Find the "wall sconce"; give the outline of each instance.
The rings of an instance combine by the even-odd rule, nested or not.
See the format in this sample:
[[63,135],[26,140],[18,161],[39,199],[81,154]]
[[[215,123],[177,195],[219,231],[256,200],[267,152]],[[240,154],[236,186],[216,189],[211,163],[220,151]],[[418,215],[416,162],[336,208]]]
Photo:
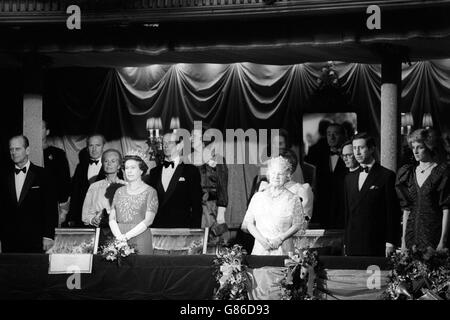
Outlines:
[[401,113],[401,134],[404,135],[408,135],[411,133],[411,129],[414,124],[414,121],[411,112],[407,112],[409,113]]
[[432,117],[430,113],[424,113],[422,123],[422,127],[429,129],[431,127],[433,127],[433,122]]
[[180,127],[180,121],[178,117],[173,117],[172,119],[171,117],[170,128],[171,129],[173,129],[173,132],[176,134],[177,129],[181,128]]
[[157,162],[162,155],[162,138],[160,135],[160,130],[162,130],[162,123],[161,118],[156,118],[152,117],[147,120],[146,128],[149,132],[149,138],[147,142],[150,148],[150,159]]

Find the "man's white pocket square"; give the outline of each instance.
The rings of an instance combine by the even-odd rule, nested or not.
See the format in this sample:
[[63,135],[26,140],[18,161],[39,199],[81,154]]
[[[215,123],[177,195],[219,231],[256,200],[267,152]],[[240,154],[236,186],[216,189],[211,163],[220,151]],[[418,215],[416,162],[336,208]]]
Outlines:
[[373,190],[378,189],[378,186],[374,185],[373,184],[370,188],[370,190]]
[[179,180],[180,181],[185,181],[185,178],[184,177],[180,177]]
[[30,188],[35,189],[40,188],[40,186],[33,186]]

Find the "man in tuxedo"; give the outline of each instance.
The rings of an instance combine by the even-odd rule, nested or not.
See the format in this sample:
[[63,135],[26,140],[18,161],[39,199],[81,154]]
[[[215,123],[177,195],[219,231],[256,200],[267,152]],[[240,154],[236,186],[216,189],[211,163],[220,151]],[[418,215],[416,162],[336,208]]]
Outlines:
[[342,158],[349,173],[357,171],[359,168],[359,164],[354,155],[353,151],[353,147],[352,140],[348,140],[342,144]]
[[0,184],[2,198],[0,216],[0,238],[2,253],[43,253],[52,247],[55,231],[58,221],[57,203],[49,177],[45,169],[30,162],[29,157],[30,151],[28,138],[21,135],[10,138],[9,145],[10,155],[13,163],[2,176]]
[[70,193],[70,187],[71,181],[69,165],[66,154],[62,149],[49,145],[47,137],[48,137],[50,133],[46,121],[43,121],[42,128],[42,141],[44,157],[44,167],[52,179],[52,183],[56,186],[56,193],[59,206],[59,215],[62,223],[65,219],[65,214],[67,214],[67,203]]
[[88,189],[91,184],[105,178],[105,174],[102,165],[101,159],[105,143],[105,138],[99,134],[92,134],[87,139],[87,146],[89,157],[89,159],[82,157],[80,158],[80,162],[77,166],[72,181],[72,188],[70,206],[66,221],[63,225],[70,227],[83,227],[84,225],[82,221],[82,207]]
[[163,163],[152,169],[144,181],[157,190],[159,206],[152,227],[157,228],[200,228],[202,216],[202,195],[201,180],[199,170],[194,165],[185,163],[181,161],[180,156],[183,145],[182,139],[177,139],[176,134],[171,132],[163,135],[163,150],[165,158]]
[[354,154],[356,159],[360,165],[360,170],[350,173],[345,178],[345,191],[346,225],[344,236],[345,255],[366,256],[387,256],[394,251],[395,245],[398,245],[400,237],[400,209],[395,190],[395,173],[376,162],[374,158],[375,146],[374,139],[364,132],[355,136],[352,141]]
[[342,126],[338,124],[331,124],[326,128],[327,136],[327,140],[328,148],[322,150],[321,153],[310,154],[306,160],[316,167],[316,185],[314,206],[314,210],[311,223],[325,229],[344,229],[344,209],[343,180],[347,171],[344,162],[340,156],[340,149],[342,144],[345,140],[345,132]]

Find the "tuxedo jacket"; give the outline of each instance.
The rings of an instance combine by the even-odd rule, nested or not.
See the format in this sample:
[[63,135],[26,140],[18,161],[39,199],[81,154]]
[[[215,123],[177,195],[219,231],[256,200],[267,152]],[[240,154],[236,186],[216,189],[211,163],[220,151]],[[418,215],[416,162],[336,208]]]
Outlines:
[[91,183],[101,180],[105,178],[105,174],[103,168],[100,169],[99,174],[91,179],[91,181],[88,180],[87,176],[89,165],[89,159],[83,159],[77,166],[74,175],[72,179],[72,187],[70,204],[69,211],[67,216],[66,221],[74,221],[78,225],[82,226],[82,208],[85,197],[89,187]]
[[344,196],[343,192],[344,184],[344,178],[348,171],[341,157],[338,158],[334,171],[331,170],[330,147],[317,149],[317,153],[312,153],[308,159],[309,163],[313,164],[316,168],[315,175],[316,173],[314,204],[314,210],[312,218],[312,222],[319,223],[322,228],[329,229],[344,229]]
[[0,221],[0,237],[2,245],[2,252],[19,252],[42,253],[42,238],[45,237],[53,239],[58,222],[58,215],[57,200],[54,192],[55,188],[51,185],[51,181],[46,170],[31,163],[25,179],[19,200],[16,194],[14,166],[10,166],[1,180],[1,192],[2,196],[1,200]]
[[71,182],[70,171],[68,161],[65,152],[61,149],[57,148],[53,146],[48,146],[44,151],[44,167],[51,176],[55,185],[58,186],[56,191],[57,193],[57,198],[59,203],[63,203],[67,201],[70,194],[70,186]]
[[386,243],[387,242],[397,245],[399,244],[401,227],[400,224],[400,208],[395,189],[395,173],[383,167],[376,162],[369,172],[367,177],[360,191],[358,189],[359,171],[349,173],[345,178],[345,200],[346,226],[344,236],[344,242],[347,255],[372,256],[384,256]]
[[202,210],[202,191],[200,174],[198,168],[193,165],[181,162],[176,168],[166,191],[164,191],[161,178],[163,166],[159,165],[151,170],[149,175],[143,180],[157,190],[159,206],[152,227],[155,228],[201,228]]

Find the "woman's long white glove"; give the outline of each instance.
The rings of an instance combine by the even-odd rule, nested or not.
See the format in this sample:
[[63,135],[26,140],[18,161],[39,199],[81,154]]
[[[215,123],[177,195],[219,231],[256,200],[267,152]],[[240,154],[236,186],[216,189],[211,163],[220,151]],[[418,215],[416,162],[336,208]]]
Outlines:
[[125,240],[125,236],[121,233],[118,225],[116,221],[114,220],[110,220],[109,223],[110,228],[114,236],[119,240]]
[[126,241],[127,240],[128,240],[139,235],[147,230],[147,226],[143,221],[138,224],[132,229],[125,234]]

